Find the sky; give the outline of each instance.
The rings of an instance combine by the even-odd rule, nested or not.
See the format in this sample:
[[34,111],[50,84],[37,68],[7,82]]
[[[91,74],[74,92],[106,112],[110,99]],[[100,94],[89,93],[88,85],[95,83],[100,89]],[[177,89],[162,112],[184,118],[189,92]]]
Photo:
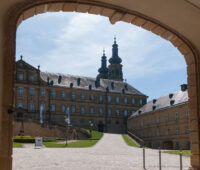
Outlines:
[[180,89],[180,85],[187,82],[186,64],[183,56],[171,43],[152,33],[134,25],[120,21],[113,25],[111,25],[108,18],[97,15],[69,12],[54,12],[50,13],[40,14],[26,20],[21,23],[17,30],[16,49],[16,60],[20,60],[20,55],[22,55],[24,60],[35,67],[39,65],[42,71],[62,73],[91,77],[96,77],[99,71],[97,71],[101,64],[101,58],[104,48],[108,60],[112,55],[112,46],[114,37],[115,35],[119,46],[119,55],[122,59],[123,71],[123,75],[127,82],[143,93],[148,96],[148,100],[167,94]]

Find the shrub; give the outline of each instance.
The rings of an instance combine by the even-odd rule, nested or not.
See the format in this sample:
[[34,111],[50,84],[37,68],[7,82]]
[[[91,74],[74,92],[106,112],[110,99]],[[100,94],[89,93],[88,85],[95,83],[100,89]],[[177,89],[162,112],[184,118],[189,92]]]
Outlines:
[[15,138],[14,137],[13,142],[22,143],[35,143],[35,138]]

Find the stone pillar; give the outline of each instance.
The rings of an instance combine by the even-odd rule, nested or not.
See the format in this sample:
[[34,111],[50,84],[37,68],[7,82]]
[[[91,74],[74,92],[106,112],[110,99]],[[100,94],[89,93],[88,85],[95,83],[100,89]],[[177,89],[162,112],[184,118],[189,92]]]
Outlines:
[[14,103],[14,79],[15,57],[15,25],[10,23],[2,18],[0,18],[0,169],[5,170],[11,170],[12,168],[12,147],[13,127],[13,123]]
[[187,64],[188,84],[189,105],[190,121],[190,134],[191,150],[192,154],[191,159],[191,168],[188,169],[190,170],[199,170],[200,168],[200,65],[198,65],[198,61],[196,61],[196,63],[191,60],[189,60],[191,56],[189,58],[189,55],[187,59],[186,57]]

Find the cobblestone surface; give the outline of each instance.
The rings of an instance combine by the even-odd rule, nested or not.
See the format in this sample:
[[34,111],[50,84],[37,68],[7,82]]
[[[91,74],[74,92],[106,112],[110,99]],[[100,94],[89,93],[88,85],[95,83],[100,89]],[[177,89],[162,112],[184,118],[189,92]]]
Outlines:
[[[16,170],[142,170],[142,149],[140,148],[129,147],[123,140],[121,135],[115,134],[104,134],[103,138],[93,147],[87,148],[50,148],[34,149],[34,147],[18,148],[13,148],[13,169]],[[162,170],[179,170],[179,156],[177,155],[166,154],[162,153]],[[158,169],[158,151],[156,150],[146,149],[146,170],[154,170]],[[188,169],[190,162],[189,157],[183,157],[183,168],[184,170]]]

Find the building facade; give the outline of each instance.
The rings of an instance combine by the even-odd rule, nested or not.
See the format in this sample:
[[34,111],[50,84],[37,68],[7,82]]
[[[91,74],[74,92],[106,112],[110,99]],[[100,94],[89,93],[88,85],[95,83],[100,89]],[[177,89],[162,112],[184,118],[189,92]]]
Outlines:
[[[89,128],[91,121],[94,125],[93,128],[100,131],[119,133],[125,132],[127,127],[127,118],[146,103],[147,96],[143,94],[127,83],[123,81],[121,66],[118,72],[118,67],[115,68],[115,76],[112,77],[107,66],[105,53],[103,53],[102,60],[102,64],[99,70],[99,75],[95,78],[76,76],[65,74],[42,72],[39,66],[36,68],[24,61],[23,58],[16,62],[16,80],[15,86],[16,90],[15,95],[15,119],[20,118],[24,120],[27,118],[34,119],[39,121],[41,108],[42,110],[43,122],[51,126],[60,124],[65,126],[65,119],[67,107],[70,111],[71,123],[73,126],[80,127]],[[116,48],[116,39],[114,45]],[[116,49],[112,51],[116,53]],[[114,54],[111,59],[116,56]],[[119,78],[116,78],[117,74]]]
[[187,84],[181,85],[181,90],[174,92],[156,99],[152,100],[135,112],[128,120],[128,131],[143,139],[145,145],[152,148],[173,149],[190,149],[190,145],[189,132],[190,134],[189,125],[188,99]]

